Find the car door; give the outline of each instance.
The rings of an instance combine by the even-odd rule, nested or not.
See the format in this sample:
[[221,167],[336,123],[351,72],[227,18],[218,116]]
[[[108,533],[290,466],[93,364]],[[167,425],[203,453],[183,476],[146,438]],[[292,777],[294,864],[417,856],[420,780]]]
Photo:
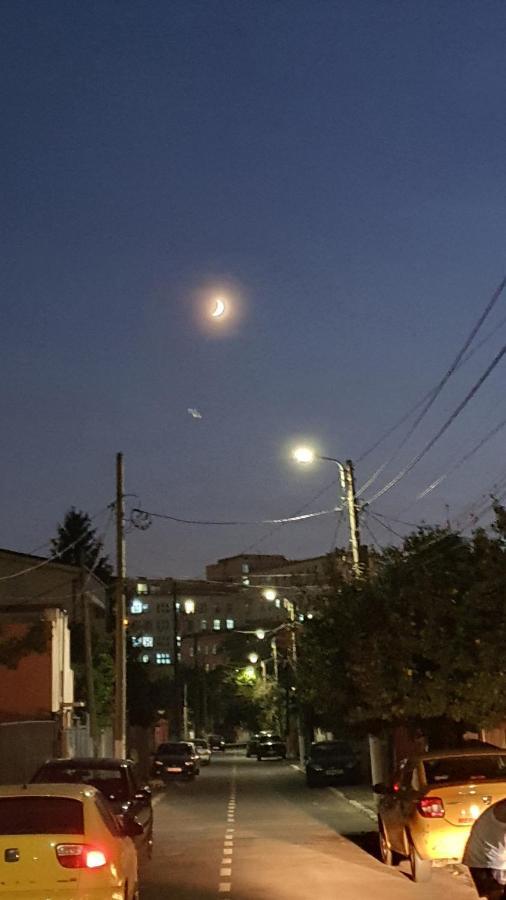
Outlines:
[[136,818],[143,827],[143,833],[135,844],[139,847],[145,847],[151,838],[152,826],[152,814],[151,793],[149,787],[141,784],[138,773],[133,766],[128,766],[126,770],[126,775],[128,782],[129,795],[131,799],[130,815]]
[[387,839],[390,846],[393,850],[400,853],[404,853],[404,837],[406,806],[406,791],[410,783],[414,765],[406,759],[400,763],[387,792],[381,799],[379,811]]
[[112,838],[119,865],[117,873],[118,881],[121,886],[128,881],[129,889],[129,900],[133,895],[134,889],[138,882],[137,852],[134,843],[131,838],[127,837],[123,834],[116,818],[111,811],[110,806],[102,795],[97,793],[95,800],[96,807],[103,824]]

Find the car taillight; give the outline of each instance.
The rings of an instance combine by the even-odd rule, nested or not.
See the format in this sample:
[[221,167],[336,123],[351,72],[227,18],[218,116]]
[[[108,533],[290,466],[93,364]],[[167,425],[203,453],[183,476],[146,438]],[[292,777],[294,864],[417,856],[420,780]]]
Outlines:
[[59,863],[66,868],[87,868],[91,869],[103,867],[107,864],[107,859],[103,851],[83,844],[60,844],[56,846],[56,853]]
[[430,796],[421,799],[417,805],[417,809],[422,816],[428,818],[443,818],[445,813],[443,801],[439,798]]

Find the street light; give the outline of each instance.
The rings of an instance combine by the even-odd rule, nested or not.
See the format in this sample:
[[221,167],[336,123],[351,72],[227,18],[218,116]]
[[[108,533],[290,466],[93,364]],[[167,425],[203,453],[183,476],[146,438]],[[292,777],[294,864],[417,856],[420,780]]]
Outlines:
[[259,658],[258,654],[256,652],[252,652],[248,654],[248,659],[250,663],[255,664],[258,662]]
[[263,591],[263,595],[266,600],[272,602],[276,600],[277,598],[277,591],[271,588],[268,588]]
[[319,455],[311,448],[307,446],[300,446],[294,449],[292,456],[297,463],[306,465],[311,464],[318,460],[331,462],[338,467],[343,495],[348,510],[350,541],[353,564],[353,570],[355,577],[361,577],[360,550],[359,517],[356,493],[353,462],[349,459],[344,462],[338,459]]

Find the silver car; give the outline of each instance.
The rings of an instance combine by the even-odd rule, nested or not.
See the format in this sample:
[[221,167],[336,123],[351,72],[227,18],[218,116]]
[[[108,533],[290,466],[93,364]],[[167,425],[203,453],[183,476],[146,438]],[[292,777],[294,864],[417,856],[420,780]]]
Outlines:
[[210,764],[212,755],[210,747],[208,742],[204,739],[194,739],[193,742],[200,760],[202,766],[206,766]]

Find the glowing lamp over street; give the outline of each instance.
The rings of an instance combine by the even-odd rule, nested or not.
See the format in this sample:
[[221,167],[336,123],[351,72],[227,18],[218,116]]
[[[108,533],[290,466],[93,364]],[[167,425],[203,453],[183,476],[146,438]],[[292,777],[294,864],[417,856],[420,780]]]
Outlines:
[[255,664],[258,662],[259,658],[258,654],[254,652],[252,652],[248,654],[248,659],[250,663]]
[[295,461],[300,464],[311,464],[315,461],[316,457],[315,452],[310,447],[304,446],[299,447],[295,448],[292,455]]
[[267,588],[267,589],[263,591],[263,595],[266,600],[271,602],[275,601],[277,597],[277,591],[271,588]]
[[252,665],[245,668],[244,673],[246,677],[252,680],[256,680],[256,673],[255,669]]
[[255,632],[256,636],[259,640],[263,640],[265,637],[265,631],[262,629],[257,629]]

